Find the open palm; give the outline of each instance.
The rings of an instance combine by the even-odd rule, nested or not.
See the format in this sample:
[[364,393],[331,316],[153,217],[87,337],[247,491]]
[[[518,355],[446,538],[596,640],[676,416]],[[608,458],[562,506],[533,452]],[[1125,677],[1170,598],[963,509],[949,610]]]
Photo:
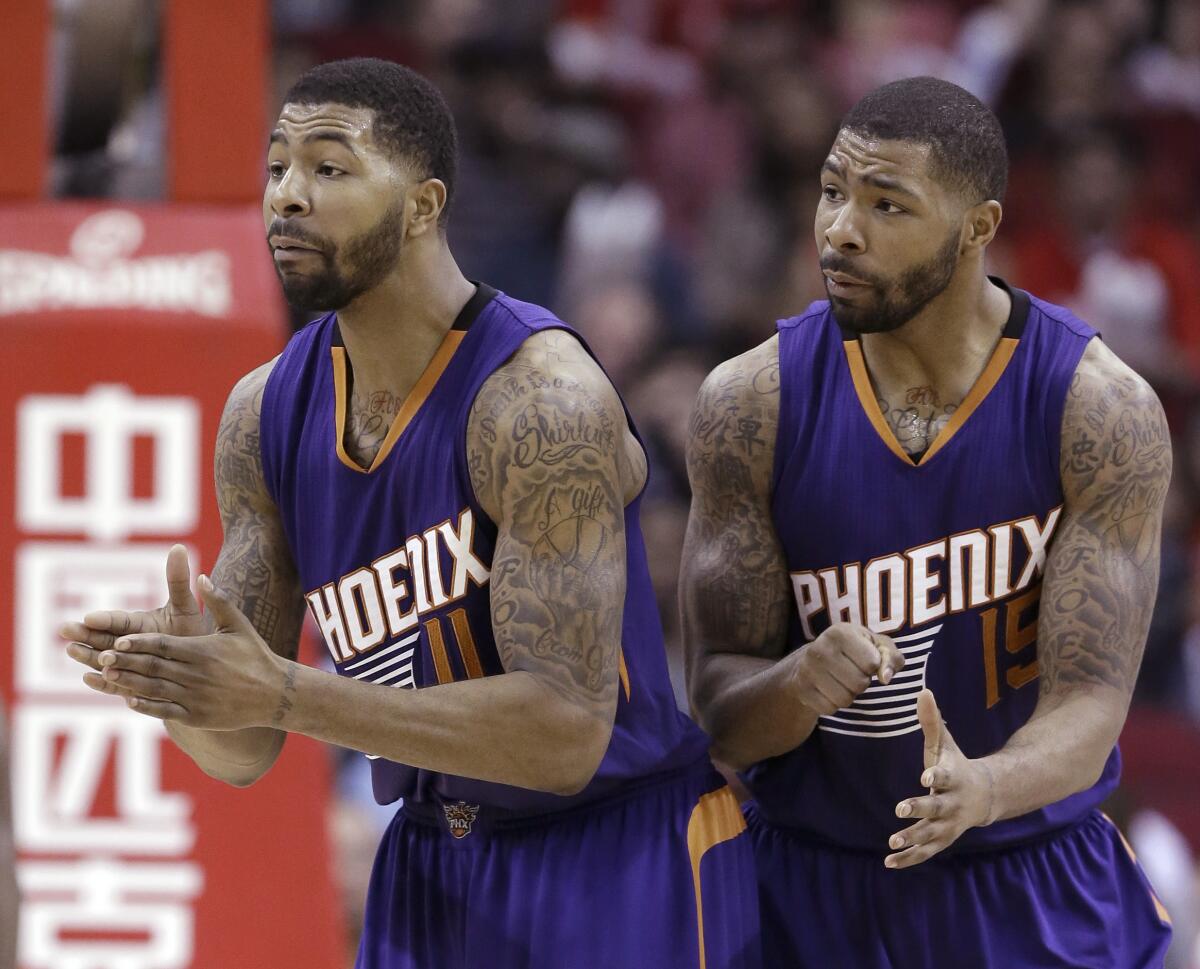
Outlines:
[[100,652],[111,648],[118,636],[134,633],[163,633],[176,636],[198,636],[208,633],[207,625],[198,603],[191,590],[189,565],[186,548],[177,544],[169,551],[166,564],[168,600],[163,606],[151,611],[129,611],[115,610],[90,612],[79,622],[66,623],[60,630],[62,637],[70,641],[68,652],[72,658],[99,671],[98,657]]

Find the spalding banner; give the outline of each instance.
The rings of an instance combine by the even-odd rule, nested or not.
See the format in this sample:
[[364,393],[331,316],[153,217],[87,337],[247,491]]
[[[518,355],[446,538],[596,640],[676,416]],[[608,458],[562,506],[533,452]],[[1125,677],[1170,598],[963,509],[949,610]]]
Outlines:
[[0,453],[11,456],[0,473],[0,506],[13,511],[0,530],[0,608],[11,620],[11,637],[0,649],[0,681],[11,713],[12,783],[23,905],[19,945],[21,969],[327,969],[347,965],[325,831],[329,781],[326,752],[317,744],[292,736],[274,770],[250,790],[235,790],[207,777],[169,742],[162,725],[84,687],[54,630],[95,608],[152,609],[165,601],[164,560],[169,545],[180,540],[190,547],[194,571],[211,569],[221,539],[212,482],[212,446],[225,395],[240,376],[280,351],[286,330],[259,214],[245,208],[117,207],[30,204],[0,207],[0,315],[4,360]]

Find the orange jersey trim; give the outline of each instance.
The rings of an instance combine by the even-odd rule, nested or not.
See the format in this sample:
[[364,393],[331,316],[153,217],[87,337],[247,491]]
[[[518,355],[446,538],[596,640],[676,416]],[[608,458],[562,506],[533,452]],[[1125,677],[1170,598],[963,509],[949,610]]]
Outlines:
[[347,358],[345,347],[331,346],[335,395],[335,419],[336,449],[339,459],[350,469],[363,473],[373,473],[383,462],[423,404],[446,369],[466,334],[465,330],[449,330],[434,355],[403,402],[399,411],[394,418],[386,436],[370,467],[365,469],[348,455],[344,447],[345,432],[348,402]]
[[737,799],[728,785],[700,797],[690,816],[687,831],[687,843],[691,864],[696,908],[700,969],[706,969],[706,960],[701,883],[701,862],[705,853],[717,845],[735,838],[747,829]]
[[[1168,926],[1172,926],[1173,922],[1169,913],[1146,878],[1147,889],[1153,902],[1158,918]],[[1115,830],[1131,860],[1141,869],[1140,863],[1132,846],[1121,831],[1108,815],[1102,812],[1103,817]]]
[[992,390],[1006,369],[1019,343],[1018,338],[1002,337],[983,371],[961,404],[918,462],[914,462],[912,458],[900,445],[880,410],[868,373],[861,345],[857,339],[844,341],[843,345],[856,392],[864,412],[885,445],[899,458],[907,464],[914,467],[925,465],[945,446]]

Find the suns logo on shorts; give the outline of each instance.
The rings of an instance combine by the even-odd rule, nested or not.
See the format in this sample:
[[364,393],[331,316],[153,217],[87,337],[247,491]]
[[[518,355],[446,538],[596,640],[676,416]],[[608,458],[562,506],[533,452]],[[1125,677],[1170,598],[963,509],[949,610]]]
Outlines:
[[471,833],[472,827],[480,809],[479,805],[471,805],[460,801],[452,804],[444,804],[443,809],[450,834],[457,839],[462,839]]

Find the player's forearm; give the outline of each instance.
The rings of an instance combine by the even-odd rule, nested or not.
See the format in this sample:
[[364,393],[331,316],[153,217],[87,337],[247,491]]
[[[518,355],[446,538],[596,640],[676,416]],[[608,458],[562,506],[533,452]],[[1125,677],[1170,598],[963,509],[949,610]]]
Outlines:
[[[200,769],[210,776],[236,787],[246,787],[260,779],[272,766],[280,753],[286,736],[285,732],[269,727],[253,727],[232,731],[219,731],[187,726],[178,722],[164,721],[167,732],[175,744],[194,761]],[[294,646],[288,648],[271,644],[274,651],[283,655],[296,655]],[[204,621],[206,631],[210,633],[216,629],[211,614],[205,614]],[[276,634],[276,629],[260,630],[260,635]]]
[[714,654],[701,659],[691,693],[696,717],[713,740],[712,755],[738,771],[760,761],[789,752],[805,741],[816,727],[816,714],[797,702],[792,665],[781,661],[734,654]]
[[218,731],[186,726],[177,722],[165,721],[167,732],[176,745],[185,753],[209,776],[237,787],[246,787],[261,778],[275,762],[282,748],[286,735],[282,731],[267,727],[254,727],[231,731]]
[[294,664],[289,665],[277,712],[283,729],[422,769],[564,795],[576,793],[589,783],[606,751],[611,734],[615,699],[606,723],[523,670],[412,691],[364,683]]
[[991,775],[993,791],[992,821],[1014,818],[1054,803],[1089,787],[1097,781],[1118,738],[1124,719],[1125,701],[1112,690],[1101,694],[1083,693],[1064,699],[1049,710],[1039,710],[999,751],[980,760]]

